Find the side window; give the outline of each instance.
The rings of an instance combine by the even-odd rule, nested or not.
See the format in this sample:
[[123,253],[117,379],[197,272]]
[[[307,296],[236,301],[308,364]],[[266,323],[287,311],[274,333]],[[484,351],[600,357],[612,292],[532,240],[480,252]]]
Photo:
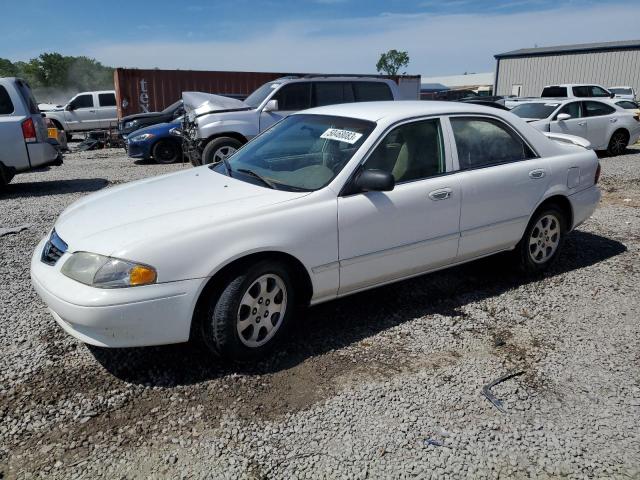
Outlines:
[[600,102],[590,101],[585,102],[585,109],[586,115],[584,116],[591,117],[607,115],[611,114],[615,112],[615,108]]
[[99,99],[99,103],[101,107],[109,107],[116,106],[116,101],[115,94],[111,93],[102,93],[98,95]]
[[549,87],[545,87],[541,93],[541,97],[567,97],[567,88],[565,87],[555,86],[551,86]]
[[591,86],[590,88],[592,97],[610,97],[610,94],[602,88],[597,86]]
[[563,106],[558,112],[554,120],[557,119],[557,115],[564,113],[569,114],[573,118],[579,118],[583,116],[581,106],[581,102],[572,102]]
[[636,102],[628,101],[621,101],[616,103],[619,106],[625,109],[635,109],[639,108],[638,104],[634,103]]
[[500,122],[496,120],[486,118],[452,117],[451,121],[457,148],[459,161],[461,169],[477,168],[494,164],[523,160],[536,157],[530,149],[517,134]]
[[393,129],[375,149],[365,163],[365,168],[381,170],[392,173],[397,183],[427,178],[445,172],[445,158],[440,120],[426,120],[403,125]]
[[307,109],[311,107],[311,82],[298,82],[285,85],[279,90],[273,98],[278,100],[278,109],[282,111],[295,111]]
[[314,82],[314,106],[323,106],[343,103],[345,102],[344,95],[344,84],[339,82]]
[[381,82],[354,82],[354,93],[356,102],[379,101],[393,100],[393,96],[388,84]]
[[4,86],[0,86],[0,115],[10,114],[14,112],[14,107],[10,97],[7,91]]
[[573,93],[575,97],[581,97],[581,98],[593,96],[591,94],[591,87],[587,86],[579,86],[577,87],[573,87]]
[[73,107],[77,109],[82,108],[91,108],[94,106],[93,99],[93,95],[91,94],[84,94],[86,95],[81,95],[75,98],[72,102]]
[[36,100],[31,89],[27,83],[21,80],[17,80],[16,84],[21,95],[28,107],[30,114],[36,114],[40,113]]

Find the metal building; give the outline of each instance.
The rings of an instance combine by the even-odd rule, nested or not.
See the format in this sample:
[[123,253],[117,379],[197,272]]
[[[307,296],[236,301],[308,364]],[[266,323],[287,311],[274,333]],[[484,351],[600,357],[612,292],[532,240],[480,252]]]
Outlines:
[[631,41],[623,41],[522,49],[494,55],[497,60],[494,91],[496,95],[539,96],[544,86],[565,83],[594,83],[605,87],[620,86],[630,86],[640,93],[640,39]]

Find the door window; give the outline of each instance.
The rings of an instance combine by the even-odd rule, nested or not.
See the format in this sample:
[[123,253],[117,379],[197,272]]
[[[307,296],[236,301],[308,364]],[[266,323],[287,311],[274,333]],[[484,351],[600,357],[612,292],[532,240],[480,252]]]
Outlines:
[[4,86],[0,86],[0,115],[10,114],[14,112],[14,107],[10,97],[7,91]]
[[398,183],[431,177],[445,172],[445,158],[440,120],[425,120],[402,125],[392,130],[376,148],[365,163],[365,168],[381,170],[392,174]]
[[566,87],[554,86],[548,86],[550,87],[545,87],[542,92],[541,97],[567,97],[567,89]]
[[593,117],[607,115],[611,114],[615,112],[615,108],[600,102],[589,101],[584,102],[585,106],[585,112],[587,117]]
[[576,86],[578,87],[573,87],[573,93],[575,97],[580,97],[582,98],[586,97],[590,97],[592,96],[591,92],[591,88],[588,86]]
[[520,137],[503,123],[493,119],[486,118],[454,117],[451,121],[457,148],[460,168],[465,169],[478,168],[495,164],[523,160],[536,157],[534,153]]
[[610,96],[609,92],[608,92],[602,88],[597,86],[591,86],[590,89],[592,98],[593,97],[610,97]]
[[76,109],[85,108],[91,108],[94,106],[92,94],[84,94],[86,95],[81,95],[75,98],[70,104]]
[[558,112],[554,120],[557,119],[557,115],[564,113],[569,114],[573,118],[579,118],[583,116],[582,113],[581,102],[572,102],[563,106]]
[[354,82],[353,87],[354,85],[355,102],[378,101],[382,101],[393,100],[393,96],[389,87],[386,83],[380,82]]
[[99,103],[101,107],[109,107],[116,106],[116,101],[115,94],[111,93],[102,93],[98,95],[99,99]]
[[624,109],[636,109],[640,108],[640,106],[636,103],[632,101],[620,101],[616,103],[617,105]]
[[307,109],[311,107],[311,82],[298,82],[285,85],[278,91],[274,97],[278,102],[278,109],[284,111],[294,111]]
[[351,83],[345,82],[316,82],[314,85],[314,106],[320,106],[337,104],[353,102],[353,93]]

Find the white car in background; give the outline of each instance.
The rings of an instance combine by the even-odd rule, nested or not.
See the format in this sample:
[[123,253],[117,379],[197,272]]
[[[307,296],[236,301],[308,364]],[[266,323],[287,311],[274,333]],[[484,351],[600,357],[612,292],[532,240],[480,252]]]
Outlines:
[[541,99],[521,103],[510,111],[541,131],[575,135],[586,139],[590,142],[594,150],[605,150],[611,155],[618,155],[624,153],[628,145],[636,143],[640,135],[640,122],[638,116],[608,100],[584,99],[555,99]]
[[618,99],[635,100],[636,96],[636,92],[632,87],[628,86],[618,86],[614,87],[609,87],[609,91],[613,93],[615,96],[614,98]]
[[59,130],[64,131],[69,141],[75,133],[87,132],[94,130],[105,130],[111,128],[117,128],[117,112],[115,90],[104,91],[82,92],[73,97],[67,104],[61,107],[44,111],[46,117],[51,119]]
[[199,335],[215,353],[233,359],[254,358],[270,350],[295,318],[296,306],[316,304],[508,250],[525,272],[541,272],[557,258],[566,235],[592,215],[600,199],[598,158],[582,139],[560,134],[546,135],[510,113],[493,108],[453,102],[406,101],[332,105],[290,115],[219,163],[126,184],[89,195],[67,208],[35,250],[31,263],[32,283],[64,331],[87,343],[108,347],[127,347],[184,342]]
[[548,85],[543,88],[540,97],[518,97],[506,99],[505,106],[510,109],[522,103],[526,103],[533,100],[546,99],[581,98],[613,98],[614,94],[602,86],[594,84],[560,84],[558,85]]

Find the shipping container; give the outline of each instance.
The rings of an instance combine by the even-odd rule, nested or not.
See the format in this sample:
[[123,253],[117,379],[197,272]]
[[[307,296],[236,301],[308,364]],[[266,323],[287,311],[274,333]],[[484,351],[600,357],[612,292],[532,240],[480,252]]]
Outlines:
[[[115,68],[114,79],[118,109],[118,118],[137,113],[160,111],[181,98],[183,91],[196,91],[243,98],[247,96],[264,83],[287,76],[325,76],[323,74],[256,72],[209,71],[140,69]],[[404,99],[419,99],[420,76],[403,75],[401,76],[380,76],[393,79],[399,86]],[[376,77],[376,75],[355,75],[360,76]]]

